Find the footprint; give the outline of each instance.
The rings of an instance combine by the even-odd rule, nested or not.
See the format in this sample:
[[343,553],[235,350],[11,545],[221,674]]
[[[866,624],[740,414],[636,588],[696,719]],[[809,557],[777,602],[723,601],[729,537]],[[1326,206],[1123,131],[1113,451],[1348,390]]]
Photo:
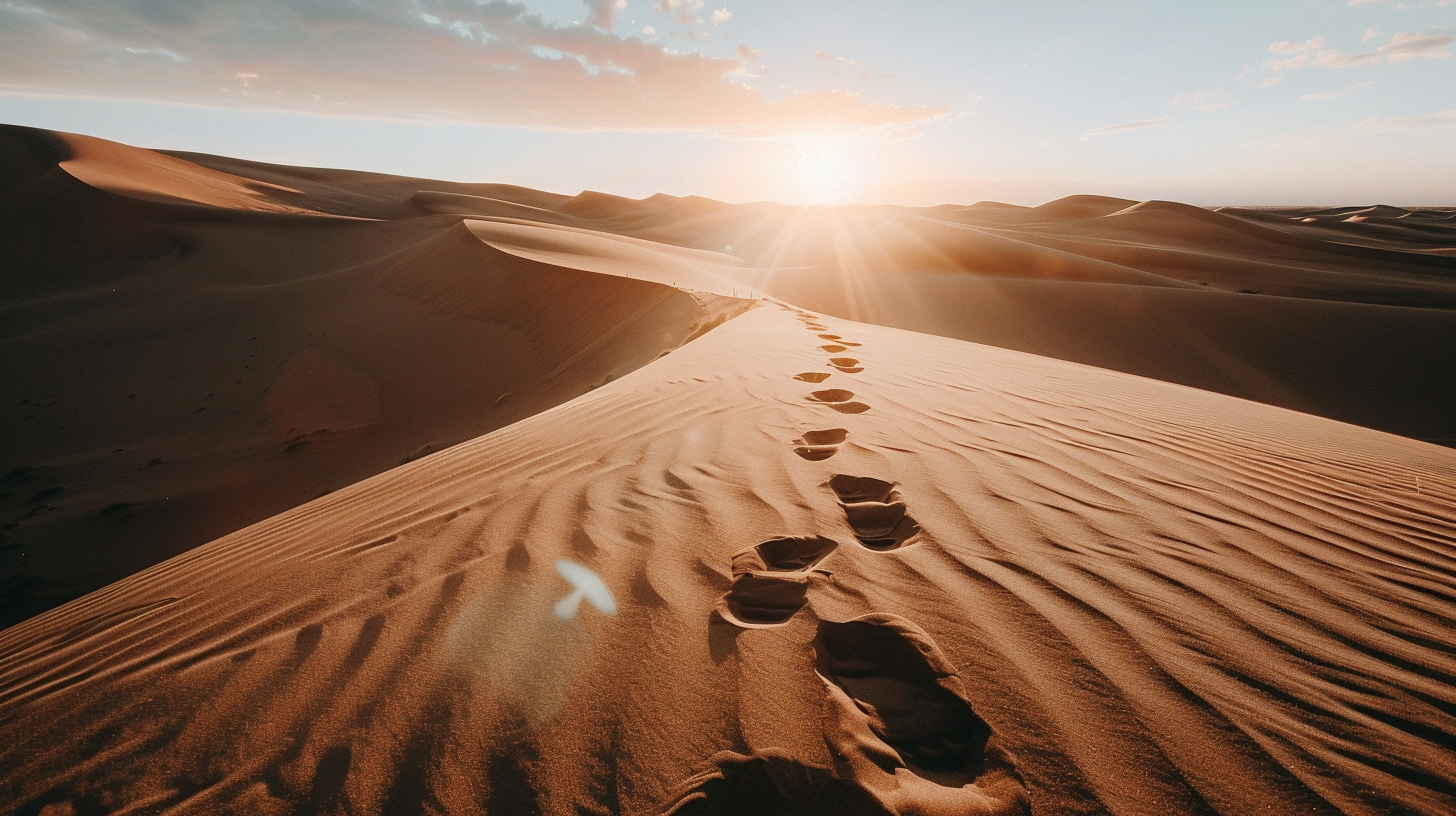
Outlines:
[[796,454],[811,461],[821,461],[834,455],[838,451],[838,446],[844,442],[848,435],[848,430],[836,428],[804,432],[802,437],[794,441]]
[[840,335],[830,334],[819,334],[818,337],[825,340],[830,341],[840,341],[841,339]]
[[863,344],[840,339],[837,342],[842,345],[852,347],[861,347]]
[[771,539],[735,554],[732,561],[735,574],[751,571],[798,572],[811,569],[837,549],[838,543],[824,536],[801,537],[783,537]]
[[859,361],[853,358],[843,357],[830,358],[829,362],[831,366],[844,373],[857,373],[863,371],[863,367],[859,365]]
[[848,350],[844,345],[835,345],[831,344],[829,345],[825,345],[818,347],[822,350],[831,353],[839,353]]
[[830,479],[829,484],[841,503],[880,502],[887,501],[894,490],[893,483],[870,477],[858,477],[847,475],[836,475]]
[[850,525],[859,541],[868,548],[879,551],[893,550],[904,546],[921,531],[917,522],[907,514],[904,502],[868,502],[842,505]]
[[972,709],[957,673],[933,640],[913,622],[892,614],[875,613],[842,623],[821,621],[814,641],[815,667],[828,693],[825,735],[836,761],[835,777],[856,779],[890,813],[926,812],[980,814],[1013,814],[1029,812],[1028,797],[1007,754],[994,744],[992,729]]
[[732,558],[733,586],[715,608],[719,616],[731,623],[746,628],[757,628],[784,624],[805,605],[809,582],[815,574],[825,572],[813,569],[837,548],[837,542],[821,536],[807,537],[784,537],[771,539],[737,553]]
[[794,376],[794,379],[814,383],[821,383],[831,375],[826,372],[806,372]]
[[869,410],[870,406],[863,403],[852,401],[854,396],[853,392],[841,389],[827,389],[813,392],[808,397],[809,401],[821,402],[840,412],[853,414],[862,413]]
[[857,477],[840,474],[831,478],[829,485],[839,500],[857,540],[868,549],[884,552],[901,548],[909,544],[921,531],[920,525],[909,515],[904,501],[899,501],[892,483],[869,477]]
[[806,328],[816,332],[828,330],[826,326],[815,324],[810,324],[806,323]]

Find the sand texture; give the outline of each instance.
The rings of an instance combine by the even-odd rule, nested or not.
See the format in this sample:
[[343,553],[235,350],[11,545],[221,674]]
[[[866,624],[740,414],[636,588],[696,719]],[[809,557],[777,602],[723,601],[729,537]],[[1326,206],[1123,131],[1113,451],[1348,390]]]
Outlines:
[[[1451,230],[1444,213],[1378,208],[1223,211],[1083,196],[1046,205],[812,210],[658,197],[641,201],[294,168],[140,150],[70,135],[3,131],[6,406],[4,574],[16,622],[0,631],[0,811],[22,813],[881,814],[1437,814],[1456,808],[1456,451],[1415,438],[1453,439]],[[1344,409],[1373,427],[1335,421]]]

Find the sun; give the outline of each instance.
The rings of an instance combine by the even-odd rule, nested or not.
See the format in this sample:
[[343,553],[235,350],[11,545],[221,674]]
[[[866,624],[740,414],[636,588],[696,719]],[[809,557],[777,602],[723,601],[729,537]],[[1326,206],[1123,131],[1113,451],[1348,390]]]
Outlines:
[[806,134],[794,140],[790,174],[796,196],[802,203],[824,205],[846,203],[863,185],[862,160],[850,136],[831,134]]

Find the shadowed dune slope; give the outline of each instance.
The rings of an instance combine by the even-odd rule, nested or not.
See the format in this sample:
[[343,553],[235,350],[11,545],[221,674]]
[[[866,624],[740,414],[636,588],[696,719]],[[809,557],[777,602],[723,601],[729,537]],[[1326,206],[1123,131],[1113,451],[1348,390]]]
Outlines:
[[[1456,452],[1411,440],[1207,392],[1032,355],[767,306],[747,312],[678,351],[577,399],[239,531],[0,633],[0,809],[31,814],[51,805],[74,812],[805,813],[1435,813],[1456,810],[1456,638]],[[573,595],[583,566],[606,585]]]
[[742,304],[643,281],[585,273],[503,254],[478,240],[454,217],[377,221],[262,210],[243,181],[155,153],[77,137],[89,180],[125,191],[110,193],[78,181],[67,143],[10,135],[7,166],[17,171],[30,159],[29,178],[15,171],[0,198],[9,263],[0,263],[6,292],[0,307],[0,355],[7,378],[0,420],[1,623],[7,625],[220,536],[419,456],[490,431],[579,395],[674,348]]

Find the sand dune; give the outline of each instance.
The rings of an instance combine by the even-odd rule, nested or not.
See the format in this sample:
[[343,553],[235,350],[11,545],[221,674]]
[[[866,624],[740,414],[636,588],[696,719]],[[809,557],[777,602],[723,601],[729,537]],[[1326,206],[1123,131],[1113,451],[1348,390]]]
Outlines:
[[[672,349],[743,305],[645,282],[544,265],[496,251],[449,216],[421,217],[404,223],[212,209],[200,216],[190,205],[119,200],[55,171],[11,195],[46,201],[50,209],[30,209],[16,264],[5,263],[8,298],[3,308],[6,391],[0,502],[6,528],[3,622],[7,624],[88,592],[180,552],[426,453],[460,442],[569,400]],[[133,155],[118,151],[106,173],[139,189],[153,178],[152,164],[128,165]],[[79,248],[60,263],[30,262],[56,244]],[[90,233],[69,243],[71,230]]]
[[[353,486],[188,553],[0,634],[4,797],[15,809],[68,801],[75,807],[258,813],[321,810],[528,813],[789,812],[818,794],[842,813],[1116,812],[1435,813],[1456,806],[1450,617],[1456,613],[1456,456],[1441,448],[1227,397],[1009,351],[766,307],[733,320],[680,350],[568,404]],[[552,607],[572,590],[555,569],[561,558],[594,569],[616,598],[613,617],[588,604],[566,621]],[[824,334],[852,346],[861,373],[834,371]],[[826,459],[795,452],[807,440],[833,450]],[[829,372],[817,385],[794,375]]]
[[6,287],[0,343],[10,387],[0,419],[6,629],[0,630],[0,811],[23,813],[383,813],[600,814],[1445,813],[1456,809],[1456,452],[1415,439],[1456,440],[1456,328],[1450,212],[1384,206],[1245,210],[1079,196],[1032,208],[998,205],[808,209],[657,196],[638,201],[161,153],[65,134],[0,128],[0,264]]

